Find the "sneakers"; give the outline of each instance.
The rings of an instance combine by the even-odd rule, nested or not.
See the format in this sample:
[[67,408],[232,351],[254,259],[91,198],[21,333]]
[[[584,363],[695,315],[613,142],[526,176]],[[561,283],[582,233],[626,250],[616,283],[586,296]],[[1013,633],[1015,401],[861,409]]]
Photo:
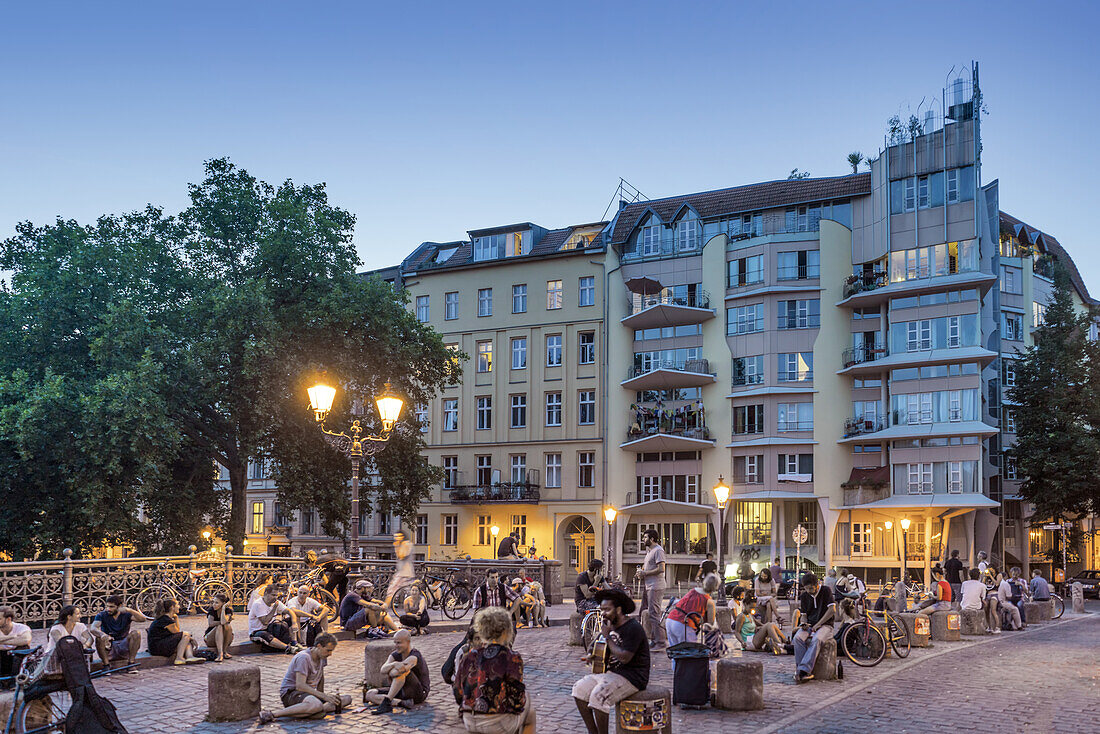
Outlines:
[[388,714],[393,712],[393,703],[391,699],[385,698],[381,704],[380,704],[371,712],[373,715]]
[[992,634],[1001,634],[1002,630],[998,627],[999,628],[993,628],[992,630]]

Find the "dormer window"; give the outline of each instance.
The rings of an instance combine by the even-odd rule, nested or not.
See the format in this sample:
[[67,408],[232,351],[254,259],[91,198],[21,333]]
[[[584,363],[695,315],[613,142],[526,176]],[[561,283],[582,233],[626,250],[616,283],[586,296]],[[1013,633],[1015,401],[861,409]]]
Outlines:
[[688,212],[682,219],[678,221],[675,229],[676,251],[687,251],[699,249],[701,232],[700,231],[699,221],[693,213]]
[[638,236],[638,251],[643,256],[650,256],[660,254],[661,230],[662,226],[657,218],[651,215],[647,220],[645,225],[640,228]]
[[452,247],[439,248],[433,260],[434,263],[441,264],[446,262],[456,253],[458,249],[457,245]]
[[474,261],[481,261],[503,258],[504,254],[506,235],[502,234],[497,234],[474,238]]

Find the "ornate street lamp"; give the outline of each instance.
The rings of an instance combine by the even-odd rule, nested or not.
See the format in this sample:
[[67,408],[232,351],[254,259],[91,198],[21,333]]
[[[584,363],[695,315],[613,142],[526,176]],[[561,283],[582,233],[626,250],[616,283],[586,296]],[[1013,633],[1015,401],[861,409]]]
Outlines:
[[721,474],[718,481],[713,490],[719,515],[719,521],[717,533],[718,567],[720,571],[720,578],[719,599],[725,599],[725,574],[723,540],[725,511],[730,495],[730,488],[724,481]]
[[359,470],[362,457],[374,455],[385,446],[399,417],[403,404],[401,399],[391,394],[391,386],[387,381],[383,393],[376,401],[383,428],[382,434],[362,436],[362,429],[359,419],[353,421],[350,430],[351,435],[327,430],[325,421],[331,409],[336,390],[328,385],[318,384],[308,389],[311,408],[326,440],[335,448],[349,457],[352,463],[351,526],[351,554],[355,559],[360,556],[359,539]]
[[900,522],[902,530],[901,573],[902,579],[908,586],[907,573],[907,532],[912,521],[908,518],[903,518]]
[[613,524],[616,518],[618,511],[612,506],[608,506],[604,509],[603,514],[608,526],[607,557],[607,574],[609,579],[618,575],[616,573],[613,577],[614,550],[614,533]]

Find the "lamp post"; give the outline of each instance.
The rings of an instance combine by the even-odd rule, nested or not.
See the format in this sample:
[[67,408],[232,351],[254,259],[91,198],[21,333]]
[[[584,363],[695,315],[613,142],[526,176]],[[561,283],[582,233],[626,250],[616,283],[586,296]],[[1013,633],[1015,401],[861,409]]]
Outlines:
[[492,538],[492,542],[491,557],[496,557],[498,548],[496,540],[500,530],[499,526],[495,525],[491,525],[490,531]]
[[901,571],[902,581],[907,584],[907,532],[910,526],[911,522],[909,518],[903,518],[900,522],[902,529]]
[[730,488],[724,481],[721,474],[717,483],[713,489],[719,516],[717,535],[718,564],[720,581],[719,594],[720,599],[725,599],[725,574],[723,541],[724,529],[724,514],[730,494]]
[[614,549],[614,537],[613,524],[617,515],[617,510],[613,506],[609,506],[604,509],[604,517],[608,525],[607,554],[607,573],[609,578],[617,577],[617,573],[613,575]]
[[322,384],[318,384],[308,389],[311,407],[325,439],[335,448],[349,457],[352,463],[351,519],[351,554],[355,559],[360,556],[359,539],[359,474],[360,462],[364,456],[371,456],[381,450],[390,437],[403,406],[403,400],[391,394],[391,387],[388,381],[381,396],[375,399],[383,429],[381,434],[363,436],[359,419],[353,421],[350,429],[351,435],[327,430],[325,420],[331,408],[336,392],[335,388]]

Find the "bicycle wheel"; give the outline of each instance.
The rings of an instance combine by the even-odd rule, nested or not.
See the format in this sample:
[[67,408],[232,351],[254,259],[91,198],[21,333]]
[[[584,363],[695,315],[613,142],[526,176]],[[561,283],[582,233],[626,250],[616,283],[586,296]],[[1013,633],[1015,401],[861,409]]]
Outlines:
[[49,732],[63,732],[65,728],[67,715],[72,703],[71,695],[64,690],[36,698],[32,700],[22,700],[14,721],[16,734],[37,734]]
[[464,585],[451,586],[444,591],[441,604],[444,613],[449,619],[456,620],[460,619],[466,615],[470,608],[472,600],[469,588]]
[[1051,620],[1058,619],[1064,614],[1065,607],[1063,598],[1056,595],[1052,595],[1050,600],[1051,606]]
[[156,602],[163,598],[165,599],[176,598],[176,594],[170,587],[163,585],[156,585],[142,589],[135,598],[135,605],[138,611],[142,612],[146,616],[152,618],[155,613]]
[[329,624],[337,619],[339,603],[336,596],[320,585],[314,584],[310,593],[310,597],[325,606],[327,613]]
[[842,645],[845,655],[855,664],[862,667],[871,667],[876,665],[884,659],[886,648],[886,642],[881,632],[873,625],[865,622],[850,625],[842,637]]
[[201,613],[205,614],[212,606],[215,596],[219,594],[225,595],[227,599],[232,600],[232,589],[228,584],[220,580],[209,580],[199,584],[196,588],[193,594],[193,605],[201,608]]
[[601,623],[601,613],[588,613],[585,617],[582,623],[582,641],[584,649],[589,652],[599,634]]
[[886,616],[886,626],[889,637],[890,646],[894,653],[899,658],[904,658],[909,655],[911,648],[910,639],[908,629],[904,623],[896,619],[892,616]]

